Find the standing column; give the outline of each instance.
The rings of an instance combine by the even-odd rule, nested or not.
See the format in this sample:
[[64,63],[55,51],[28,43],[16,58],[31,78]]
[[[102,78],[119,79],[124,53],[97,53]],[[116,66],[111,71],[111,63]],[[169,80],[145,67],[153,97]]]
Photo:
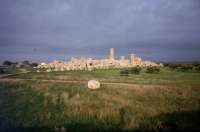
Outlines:
[[110,60],[114,60],[115,59],[114,56],[114,48],[110,48],[110,54],[109,58]]
[[129,59],[131,64],[135,63],[134,62],[135,55],[134,54],[130,54]]

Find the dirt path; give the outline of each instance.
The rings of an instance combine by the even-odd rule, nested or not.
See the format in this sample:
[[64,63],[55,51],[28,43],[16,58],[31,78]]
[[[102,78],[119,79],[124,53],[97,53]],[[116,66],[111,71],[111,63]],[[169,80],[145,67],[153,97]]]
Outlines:
[[[29,72],[20,72],[22,73],[11,74],[1,75],[0,78],[0,82],[7,82],[11,81],[15,82],[22,81],[36,81],[51,82],[66,83],[76,83],[83,84],[87,84],[87,81],[85,80],[64,80],[48,79],[29,79],[13,78],[6,78],[13,75],[15,75],[27,73]],[[124,83],[126,82],[123,83],[121,82],[110,82],[100,81],[101,84],[111,85],[115,85],[128,86],[135,86],[139,84],[128,83]]]
[[[79,80],[62,80],[46,79],[22,79],[18,78],[14,79],[8,78],[2,78],[1,80],[0,78],[0,82],[7,82],[14,81],[12,82],[27,81],[35,81],[50,82],[66,83],[75,83],[87,85],[87,81]],[[104,85],[117,86],[115,85],[120,86],[133,87],[142,86],[146,86],[161,87],[159,86],[165,87],[164,85],[154,84],[139,84],[135,83],[119,82],[111,82],[101,81],[99,82]]]
[[[14,79],[6,78],[2,78],[1,80],[0,78],[0,82],[15,81],[38,81],[49,82],[53,82],[68,83],[76,83],[83,84],[87,84],[87,81],[78,80],[74,81],[72,80],[60,80],[46,79],[20,79],[18,78]],[[128,86],[126,85],[130,86],[137,85],[132,83],[128,83],[114,82],[101,82],[101,84],[114,85],[124,85]]]

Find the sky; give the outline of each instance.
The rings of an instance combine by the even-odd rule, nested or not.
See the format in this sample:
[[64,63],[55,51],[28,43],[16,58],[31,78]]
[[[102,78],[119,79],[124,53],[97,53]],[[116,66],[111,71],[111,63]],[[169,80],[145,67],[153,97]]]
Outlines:
[[115,48],[116,56],[124,55],[128,58],[128,54],[133,53],[141,57],[145,60],[160,61],[200,61],[200,0],[0,0],[0,62],[7,60],[18,61],[27,60],[39,62],[48,62],[57,59],[65,61],[71,57],[85,57],[104,58],[108,56],[109,48]]

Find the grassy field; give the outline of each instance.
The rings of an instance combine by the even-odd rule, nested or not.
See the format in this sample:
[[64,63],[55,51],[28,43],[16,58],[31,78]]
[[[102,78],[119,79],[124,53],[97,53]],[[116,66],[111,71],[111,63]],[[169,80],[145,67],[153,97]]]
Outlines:
[[139,74],[130,74],[127,76],[121,76],[120,73],[120,69],[104,70],[86,71],[72,71],[44,72],[39,72],[41,73],[34,72],[30,72],[26,74],[22,74],[11,76],[10,77],[10,78],[39,79],[47,79],[66,80],[80,80],[87,81],[91,79],[97,79],[101,81],[112,82],[122,82],[142,84],[162,84],[167,85],[171,84],[180,85],[199,85],[200,83],[200,72],[195,72],[191,71],[185,72],[179,72],[174,70],[170,70],[166,68],[162,68],[159,74],[150,74],[146,73],[143,71]]
[[[0,81],[0,131],[7,131],[56,131],[61,128],[64,131],[96,131],[133,130],[137,131],[150,130],[158,131],[163,130],[200,130],[199,126],[200,122],[200,73],[190,72],[182,72],[172,71],[165,68],[158,74],[148,74],[144,72],[138,75],[120,76],[119,70],[98,70],[90,72],[86,71],[56,72],[41,72],[39,73],[33,72],[11,76],[9,78],[11,79],[20,78],[28,79],[32,78],[37,80],[12,81],[4,80]],[[88,89],[86,84],[58,82],[45,82],[41,79],[70,80],[79,80],[86,81],[90,79],[97,79],[103,82],[123,82],[134,83],[133,85],[125,86],[118,84],[103,84],[99,90],[92,90]]]

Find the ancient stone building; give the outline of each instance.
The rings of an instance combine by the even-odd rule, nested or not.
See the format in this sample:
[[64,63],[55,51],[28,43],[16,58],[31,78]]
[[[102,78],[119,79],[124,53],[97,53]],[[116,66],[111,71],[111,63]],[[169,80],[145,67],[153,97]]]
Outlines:
[[159,65],[155,63],[150,61],[144,61],[139,57],[135,56],[137,55],[131,54],[129,55],[129,59],[126,59],[123,55],[119,60],[115,59],[115,57],[114,48],[111,48],[110,51],[109,57],[106,59],[101,59],[85,58],[81,57],[80,59],[72,57],[69,61],[65,62],[60,61],[56,60],[48,64],[44,63],[42,63],[37,67],[39,68],[43,68],[50,69],[54,71],[63,71],[68,70],[66,71],[73,70],[86,70],[101,69],[118,68],[122,68],[138,66],[157,66]]

